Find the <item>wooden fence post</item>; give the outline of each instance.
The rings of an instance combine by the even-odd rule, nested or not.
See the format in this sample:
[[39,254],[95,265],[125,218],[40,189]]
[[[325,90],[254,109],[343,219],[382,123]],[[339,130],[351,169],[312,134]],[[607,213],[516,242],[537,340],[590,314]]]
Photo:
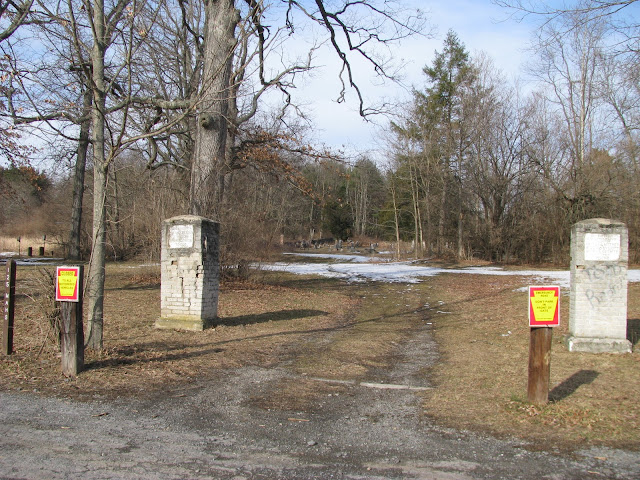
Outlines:
[[78,301],[64,301],[60,302],[61,317],[61,338],[62,370],[63,374],[69,376],[75,376],[84,368],[84,344],[83,321],[83,303],[82,299],[83,283],[83,266],[79,266],[77,282]]
[[15,260],[11,259],[7,261],[5,288],[3,335],[3,351],[5,355],[11,355],[13,352],[13,339],[14,319],[15,297],[16,269],[16,264]]
[[548,400],[550,377],[550,364],[552,337],[552,333],[553,329],[549,327],[531,327],[529,358],[528,395],[528,402],[535,404],[546,404]]

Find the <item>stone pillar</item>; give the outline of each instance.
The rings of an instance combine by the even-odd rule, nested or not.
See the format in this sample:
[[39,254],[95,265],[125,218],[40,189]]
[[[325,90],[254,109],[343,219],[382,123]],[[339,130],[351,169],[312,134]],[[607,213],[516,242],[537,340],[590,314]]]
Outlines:
[[202,217],[186,215],[165,220],[162,225],[161,265],[161,318],[156,321],[155,328],[200,331],[213,325],[217,316],[219,289],[219,224]]
[[621,222],[605,219],[589,219],[577,223],[573,226],[571,235],[570,302],[569,335],[565,340],[570,351],[599,353],[604,352],[624,353],[631,352],[631,344],[627,339],[627,300],[628,234],[626,226]]

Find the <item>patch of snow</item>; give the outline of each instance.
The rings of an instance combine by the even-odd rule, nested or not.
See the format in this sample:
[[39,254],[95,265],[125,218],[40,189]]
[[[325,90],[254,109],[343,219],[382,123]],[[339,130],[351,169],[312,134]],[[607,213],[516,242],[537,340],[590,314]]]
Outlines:
[[15,255],[11,255],[6,252],[2,254],[1,253],[0,257],[5,258],[8,260],[12,258],[16,261],[16,266],[41,265],[55,265],[64,262],[65,258],[45,257],[17,257],[17,252]]
[[[264,264],[259,267],[265,270],[287,272],[297,274],[316,275],[342,279],[348,282],[354,282],[375,281],[393,283],[404,282],[410,284],[419,282],[424,278],[446,273],[485,275],[531,277],[532,284],[547,285],[553,284],[565,288],[569,288],[569,270],[506,270],[496,266],[459,268],[453,269],[417,265],[410,262],[400,262],[372,263],[381,259],[357,255],[323,254],[308,254],[289,254],[346,261],[350,263],[330,263],[324,264],[286,263],[282,262],[270,264]],[[640,270],[628,270],[628,282],[640,282]]]
[[631,282],[640,282],[640,270],[636,269],[632,270],[628,270],[628,281]]
[[296,256],[305,257],[321,258],[339,260],[345,262],[363,263],[372,262],[387,261],[383,258],[360,255],[338,254],[327,254],[305,253],[285,253],[282,255],[292,255]]

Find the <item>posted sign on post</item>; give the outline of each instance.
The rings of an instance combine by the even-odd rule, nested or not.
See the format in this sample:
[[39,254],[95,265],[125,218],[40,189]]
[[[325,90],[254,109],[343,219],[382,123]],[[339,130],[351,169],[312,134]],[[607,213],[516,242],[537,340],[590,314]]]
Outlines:
[[529,356],[528,397],[529,402],[536,404],[544,404],[548,402],[550,371],[550,357],[552,342],[552,335],[553,327],[559,326],[560,316],[560,288],[556,286],[529,286],[529,309],[530,343]]
[[55,299],[60,302],[61,326],[60,324],[62,372],[65,376],[76,376],[84,367],[84,340],[82,314],[83,304],[82,300],[83,280],[83,266],[58,266],[56,272]]
[[80,270],[80,266],[58,266],[56,272],[56,301],[79,302],[80,300],[79,282]]
[[560,320],[560,287],[556,286],[529,286],[529,327],[554,327],[559,326]]

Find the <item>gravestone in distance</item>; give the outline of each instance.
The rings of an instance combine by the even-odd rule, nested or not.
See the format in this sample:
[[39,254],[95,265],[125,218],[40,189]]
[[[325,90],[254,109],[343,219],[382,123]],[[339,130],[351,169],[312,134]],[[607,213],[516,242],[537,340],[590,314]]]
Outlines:
[[571,235],[570,302],[569,335],[566,339],[567,346],[570,351],[600,353],[604,352],[621,353],[631,352],[631,344],[627,339],[627,301],[628,233],[626,227],[623,223],[607,219],[589,219],[577,223],[573,226]]
[[161,317],[156,322],[155,328],[200,331],[213,325],[217,315],[219,288],[219,224],[203,217],[188,215],[170,218],[164,221],[162,227],[161,266]]

